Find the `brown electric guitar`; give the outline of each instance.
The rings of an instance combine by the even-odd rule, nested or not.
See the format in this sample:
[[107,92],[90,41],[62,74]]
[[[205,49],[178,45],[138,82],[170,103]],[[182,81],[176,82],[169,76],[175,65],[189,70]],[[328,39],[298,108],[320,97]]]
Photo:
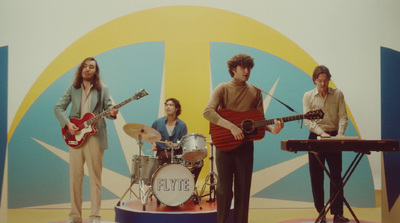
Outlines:
[[[252,110],[244,112],[240,112],[226,109],[217,110],[218,114],[225,119],[233,123],[240,128],[244,132],[245,138],[242,140],[236,140],[231,133],[231,131],[227,129],[212,123],[210,123],[210,132],[213,143],[216,147],[218,149],[222,151],[227,151],[232,150],[244,143],[248,141],[255,141],[263,139],[265,132],[265,126],[269,125],[274,124],[274,119],[265,120],[263,114],[258,110]],[[283,117],[283,122],[293,121],[303,119],[307,119],[311,120],[316,119],[322,119],[324,115],[323,110],[313,110],[315,111],[310,111],[305,114],[287,117]],[[280,118],[276,118],[277,120],[282,119]]]
[[[62,134],[65,141],[67,145],[73,148],[77,148],[84,144],[88,135],[90,134],[92,135],[97,133],[97,129],[95,127],[99,120],[110,114],[110,109],[109,109],[97,115],[93,113],[86,113],[81,119],[77,119],[71,118],[70,121],[77,126],[80,130],[77,135],[73,135],[68,131],[68,127],[66,125],[62,130]],[[137,100],[149,94],[143,89],[131,97],[125,100],[117,105],[113,106],[113,108],[117,109],[130,102],[134,100]]]

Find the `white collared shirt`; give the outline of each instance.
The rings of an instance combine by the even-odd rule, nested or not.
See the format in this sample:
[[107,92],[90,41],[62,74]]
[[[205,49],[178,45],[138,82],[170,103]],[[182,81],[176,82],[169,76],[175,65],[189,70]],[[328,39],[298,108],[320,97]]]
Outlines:
[[93,85],[90,85],[90,88],[87,94],[84,88],[83,83],[81,86],[82,91],[81,104],[80,112],[81,116],[81,118],[87,113],[92,111],[90,111],[91,101],[91,92],[93,88]]
[[344,133],[347,127],[348,121],[345,102],[343,93],[338,89],[330,88],[329,86],[327,95],[325,98],[320,94],[316,88],[305,93],[303,99],[303,109],[304,113],[313,110],[322,109],[324,115],[323,119],[313,120],[312,121],[305,119],[305,124],[311,131],[319,135],[324,131],[336,131]]

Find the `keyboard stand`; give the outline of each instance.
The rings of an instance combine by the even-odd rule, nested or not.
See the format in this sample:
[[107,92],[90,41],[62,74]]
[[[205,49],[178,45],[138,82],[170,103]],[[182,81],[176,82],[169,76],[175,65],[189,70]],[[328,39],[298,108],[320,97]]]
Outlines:
[[[342,184],[340,185],[336,185],[331,176],[329,171],[321,161],[317,155],[318,153],[319,152],[309,151],[315,155],[319,163],[324,170],[325,172],[328,176],[330,180],[336,188],[337,189],[337,193],[335,195],[331,196],[327,203],[325,205],[322,211],[320,212],[318,217],[315,223],[320,223],[322,220],[326,215],[331,208],[331,205],[343,190],[344,187],[347,182],[351,176],[361,160],[366,153],[357,152],[357,154],[352,162],[341,179]],[[343,192],[343,201],[357,223],[361,223],[360,222],[353,211],[349,204],[345,198]]]

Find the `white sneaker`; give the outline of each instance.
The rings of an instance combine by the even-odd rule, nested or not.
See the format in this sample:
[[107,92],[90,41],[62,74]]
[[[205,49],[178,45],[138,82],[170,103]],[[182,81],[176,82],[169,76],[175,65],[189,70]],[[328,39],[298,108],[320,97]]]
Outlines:
[[78,222],[71,220],[69,220],[65,223],[78,223]]
[[93,219],[92,218],[91,223],[100,223],[102,222],[98,219]]

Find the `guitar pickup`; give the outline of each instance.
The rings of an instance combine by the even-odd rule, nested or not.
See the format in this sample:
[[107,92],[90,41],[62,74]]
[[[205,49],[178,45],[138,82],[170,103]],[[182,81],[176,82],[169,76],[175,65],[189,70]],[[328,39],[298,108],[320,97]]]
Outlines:
[[78,145],[78,142],[76,141],[68,141],[68,144],[71,145]]

